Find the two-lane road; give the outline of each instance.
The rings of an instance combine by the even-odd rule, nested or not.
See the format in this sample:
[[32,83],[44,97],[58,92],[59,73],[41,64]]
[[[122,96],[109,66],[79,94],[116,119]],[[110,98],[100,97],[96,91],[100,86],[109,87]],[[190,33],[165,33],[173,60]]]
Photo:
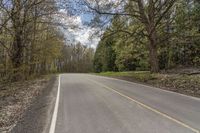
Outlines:
[[[55,120],[51,126],[55,126],[55,133],[199,133],[200,127],[200,101],[199,99],[186,96],[175,93],[165,91],[147,86],[120,80],[109,78],[85,74],[62,74],[60,76],[59,97],[57,101],[58,112],[54,114],[56,121]],[[54,131],[54,128],[50,129]]]

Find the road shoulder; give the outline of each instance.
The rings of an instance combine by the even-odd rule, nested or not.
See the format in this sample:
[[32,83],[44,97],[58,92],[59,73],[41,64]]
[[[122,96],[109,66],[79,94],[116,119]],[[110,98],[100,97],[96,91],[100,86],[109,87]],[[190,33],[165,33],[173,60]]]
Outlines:
[[146,71],[140,71],[136,72],[132,71],[134,72],[114,72],[96,73],[95,75],[114,78],[127,81],[141,84],[149,86],[158,88],[164,90],[177,93],[186,95],[200,98],[200,74],[193,75],[179,74],[152,74]]
[[44,133],[48,132],[51,120],[52,112],[53,112],[54,104],[56,97],[58,80],[57,82],[57,76],[53,76],[47,85],[43,90],[41,94],[36,97],[31,106],[27,109],[22,118],[13,129],[11,132],[12,133]]

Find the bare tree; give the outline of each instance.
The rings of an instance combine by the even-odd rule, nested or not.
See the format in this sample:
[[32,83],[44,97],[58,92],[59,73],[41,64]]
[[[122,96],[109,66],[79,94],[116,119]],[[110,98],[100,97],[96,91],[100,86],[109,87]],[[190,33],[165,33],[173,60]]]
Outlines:
[[[20,71],[26,66],[27,72],[23,72],[31,74],[36,69],[40,69],[41,64],[36,66],[37,63],[32,62],[39,62],[34,59],[37,52],[40,53],[35,49],[37,49],[39,42],[42,46],[41,39],[44,39],[43,42],[47,41],[48,39],[42,37],[45,36],[50,35],[49,32],[51,30],[56,33],[57,27],[59,23],[55,19],[55,17],[58,13],[58,8],[55,0],[0,0],[0,15],[2,16],[0,19],[0,46],[5,52],[5,49],[8,56],[9,54],[10,70],[12,69],[14,73],[21,73]],[[51,39],[55,39],[53,36]]]

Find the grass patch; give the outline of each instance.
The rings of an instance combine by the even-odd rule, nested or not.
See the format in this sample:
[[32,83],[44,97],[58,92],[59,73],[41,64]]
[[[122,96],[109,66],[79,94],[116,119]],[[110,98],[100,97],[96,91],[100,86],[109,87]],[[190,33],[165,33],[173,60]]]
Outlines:
[[130,71],[126,72],[106,72],[98,73],[97,75],[103,76],[116,77],[127,77],[132,78],[139,81],[145,82],[149,80],[152,80],[158,78],[158,74],[153,74],[148,71]]

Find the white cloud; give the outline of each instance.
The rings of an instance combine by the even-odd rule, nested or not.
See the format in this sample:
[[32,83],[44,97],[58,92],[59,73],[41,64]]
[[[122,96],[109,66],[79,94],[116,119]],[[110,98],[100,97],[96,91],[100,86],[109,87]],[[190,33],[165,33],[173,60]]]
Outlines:
[[62,16],[61,22],[65,24],[68,27],[62,30],[64,33],[69,44],[70,43],[75,43],[80,42],[81,44],[90,46],[95,48],[97,45],[100,39],[100,38],[96,36],[97,37],[93,36],[91,39],[91,36],[97,29],[89,27],[89,26],[84,25],[82,21],[80,16],[71,16],[67,15],[67,13],[63,11],[61,11],[63,15]]

